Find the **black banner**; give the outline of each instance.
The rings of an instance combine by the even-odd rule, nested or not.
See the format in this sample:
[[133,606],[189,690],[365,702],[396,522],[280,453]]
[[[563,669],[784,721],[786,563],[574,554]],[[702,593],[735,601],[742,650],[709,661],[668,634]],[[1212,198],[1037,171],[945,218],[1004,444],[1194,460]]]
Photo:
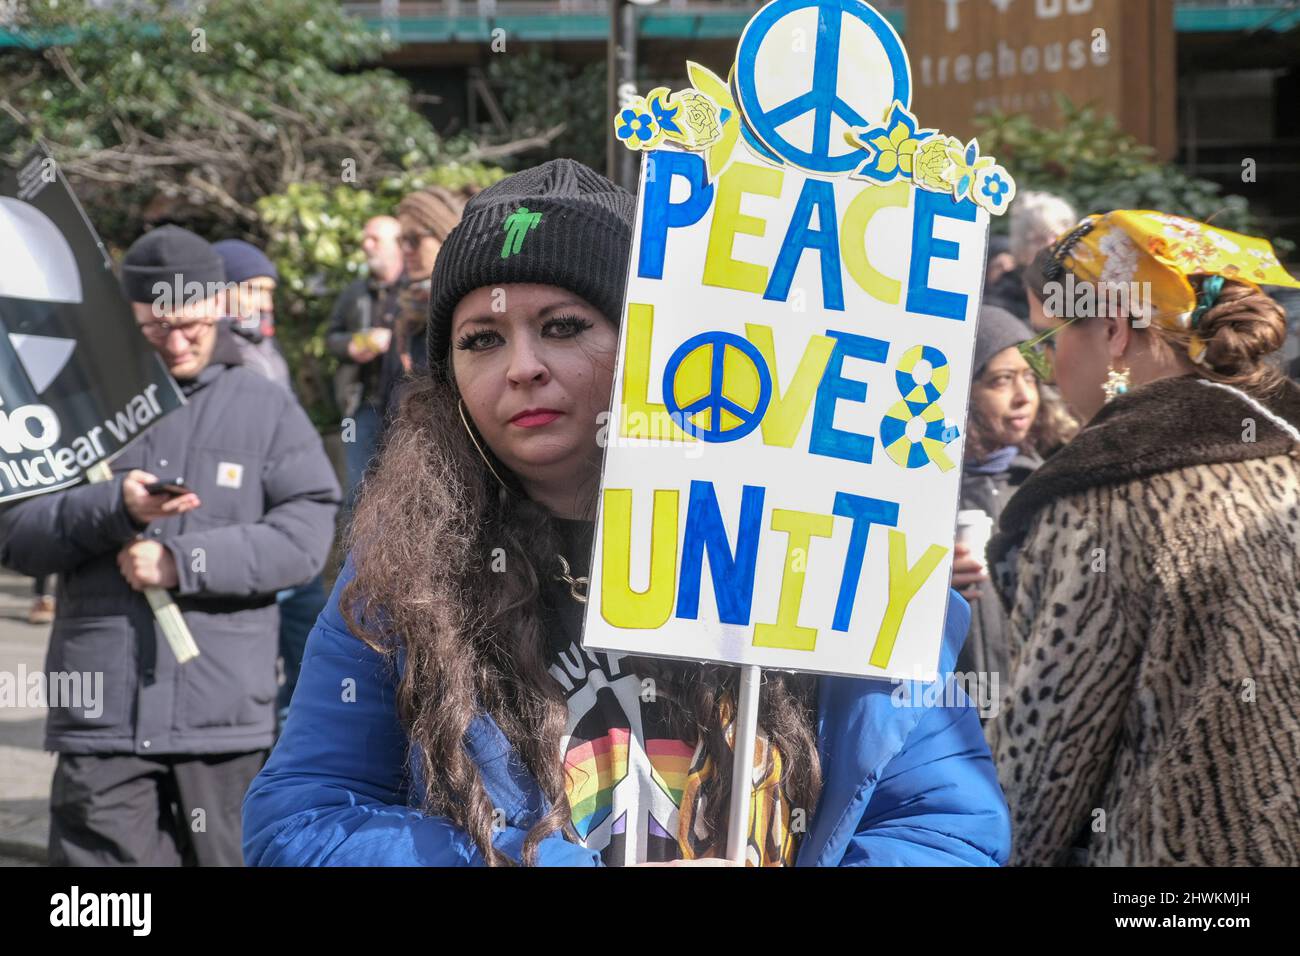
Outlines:
[[38,147],[15,169],[0,167],[0,502],[63,488],[79,481],[88,467],[114,455],[144,429],[185,401],[157,354],[138,331],[130,307],[112,271],[107,253],[53,159]]

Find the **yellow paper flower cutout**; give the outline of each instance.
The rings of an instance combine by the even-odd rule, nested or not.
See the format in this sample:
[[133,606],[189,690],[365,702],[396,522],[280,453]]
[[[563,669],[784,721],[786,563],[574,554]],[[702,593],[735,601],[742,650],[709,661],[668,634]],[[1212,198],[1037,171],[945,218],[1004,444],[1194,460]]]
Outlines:
[[882,125],[852,130],[845,134],[845,139],[852,145],[865,150],[871,157],[855,172],[852,177],[886,184],[900,177],[907,179],[913,178],[915,155],[922,144],[934,136],[935,130],[919,130],[916,118],[897,100],[888,113]]
[[936,192],[949,192],[952,188],[952,177],[957,168],[948,155],[949,148],[961,149],[961,144],[955,138],[940,135],[923,142],[917,151],[913,160],[913,180],[928,190]]
[[953,167],[950,173],[952,185],[953,198],[959,202],[971,193],[978,171],[995,165],[993,158],[980,156],[977,140],[973,139],[963,148],[959,140],[954,139],[946,150]]
[[694,88],[709,98],[726,116],[725,121],[720,117],[721,135],[704,151],[709,182],[715,180],[727,166],[740,133],[739,114],[727,83],[707,68],[688,60],[687,65],[688,77]]

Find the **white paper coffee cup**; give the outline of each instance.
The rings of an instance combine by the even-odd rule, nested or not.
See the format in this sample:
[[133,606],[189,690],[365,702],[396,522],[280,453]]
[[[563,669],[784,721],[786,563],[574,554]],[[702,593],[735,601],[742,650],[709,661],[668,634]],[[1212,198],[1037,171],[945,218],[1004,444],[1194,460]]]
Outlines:
[[958,510],[956,526],[956,542],[969,548],[971,556],[983,564],[987,564],[986,548],[993,531],[993,519],[981,509]]

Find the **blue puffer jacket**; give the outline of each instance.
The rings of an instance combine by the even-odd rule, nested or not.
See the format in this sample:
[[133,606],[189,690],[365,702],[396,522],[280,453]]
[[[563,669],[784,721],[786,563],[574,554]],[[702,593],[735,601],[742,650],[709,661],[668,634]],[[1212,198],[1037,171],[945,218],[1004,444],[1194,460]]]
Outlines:
[[[287,723],[273,754],[248,791],[243,806],[244,854],[248,865],[483,865],[483,858],[466,833],[444,818],[425,816],[408,805],[411,775],[405,772],[407,740],[395,717],[394,683],[383,659],[351,634],[337,607],[341,589],[353,575],[349,564],[310,637]],[[1001,865],[1010,851],[1009,815],[975,711],[961,692],[959,706],[922,706],[920,693],[910,694],[911,706],[899,706],[889,681],[822,677],[819,686],[818,734],[825,782],[819,808],[801,842],[798,866]],[[484,715],[471,724],[466,741],[493,804],[506,812],[505,824],[493,842],[498,849],[518,861],[526,831],[545,809],[544,797],[495,723]],[[555,835],[540,842],[538,861],[543,866],[599,866],[599,854]],[[952,593],[941,658],[943,672],[951,672],[971,617],[968,604]]]

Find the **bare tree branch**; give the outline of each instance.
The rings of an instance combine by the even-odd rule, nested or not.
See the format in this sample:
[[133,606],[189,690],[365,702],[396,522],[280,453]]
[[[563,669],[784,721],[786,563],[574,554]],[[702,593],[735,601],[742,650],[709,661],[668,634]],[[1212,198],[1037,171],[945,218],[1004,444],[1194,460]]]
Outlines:
[[191,171],[186,178],[186,184],[201,192],[235,214],[241,219],[253,224],[259,220],[256,210],[240,203],[224,190],[218,186],[204,179],[195,171]]
[[10,116],[21,126],[26,127],[30,125],[26,117],[7,100],[0,100],[0,109]]
[[462,159],[467,162],[492,162],[530,150],[546,148],[567,129],[567,123],[559,123],[542,133],[500,144],[476,147],[468,151]]
[[69,59],[65,49],[57,45],[47,47],[45,54],[68,79],[78,91],[84,94],[89,93],[89,89]]

